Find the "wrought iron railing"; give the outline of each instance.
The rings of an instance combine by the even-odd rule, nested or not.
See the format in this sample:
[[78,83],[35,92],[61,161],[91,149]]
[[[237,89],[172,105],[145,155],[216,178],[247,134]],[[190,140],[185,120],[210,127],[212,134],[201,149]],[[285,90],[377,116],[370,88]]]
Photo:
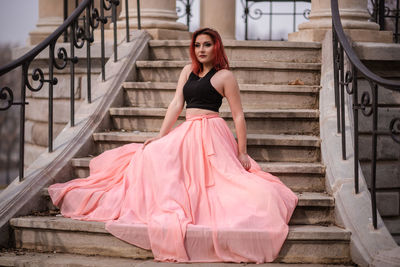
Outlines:
[[[195,0],[177,0],[176,3],[176,10],[178,17],[179,18],[186,17],[186,24],[188,27],[189,30],[190,28],[190,22],[193,15],[192,14],[192,5],[194,1]],[[183,7],[185,8],[182,8]]]
[[[381,30],[389,30],[393,31],[393,39],[395,43],[400,43],[400,0],[390,0],[392,1],[384,0],[370,0],[372,6],[372,10],[371,14],[372,20],[379,24]],[[392,21],[392,25],[387,25],[386,20],[387,18],[391,23]]]
[[[377,226],[376,186],[377,164],[377,142],[378,134],[388,133],[395,142],[400,144],[400,116],[391,119],[386,132],[378,131],[378,113],[380,108],[386,106],[378,103],[378,94],[379,90],[391,90],[400,94],[400,82],[382,78],[369,70],[360,60],[355,53],[345,34],[341,23],[338,6],[338,0],[331,0],[332,18],[333,25],[332,29],[333,35],[333,56],[335,105],[337,109],[337,132],[341,133],[342,145],[342,159],[347,159],[346,150],[345,117],[345,90],[351,97],[348,106],[352,116],[354,151],[354,161],[355,193],[359,193],[359,111],[366,117],[372,116],[372,127],[371,131],[372,135],[371,145],[372,149],[371,160],[371,183],[370,187],[373,225],[376,230]],[[362,93],[360,103],[358,94],[359,90],[358,85],[358,81],[361,77],[368,81],[371,92],[366,91]],[[348,66],[348,70],[345,72],[345,55],[347,56]]]
[[[87,101],[91,103],[91,43],[94,42],[94,30],[101,25],[101,66],[102,80],[105,81],[105,50],[104,27],[108,20],[104,15],[104,10],[112,10],[112,19],[114,26],[114,61],[117,60],[117,25],[116,7],[121,2],[118,0],[100,0],[100,12],[94,5],[94,0],[82,0],[69,17],[65,19],[64,23],[60,26],[48,37],[26,54],[10,63],[0,68],[0,77],[21,66],[21,77],[20,100],[14,99],[14,88],[0,85],[0,111],[9,109],[12,105],[19,105],[20,109],[19,128],[20,128],[19,145],[19,180],[22,181],[24,177],[24,164],[25,116],[26,94],[26,88],[33,92],[39,91],[43,88],[44,84],[48,84],[48,151],[53,152],[53,88],[57,85],[58,81],[54,74],[55,69],[61,70],[66,68],[69,63],[70,70],[70,125],[75,126],[74,114],[75,96],[74,98],[75,84],[75,66],[78,62],[78,58],[75,54],[75,49],[82,49],[86,44],[86,54],[87,96]],[[36,68],[32,71],[31,78],[36,85],[30,83],[28,72],[32,61],[47,47],[49,52],[48,69],[49,74],[46,79],[42,68]],[[56,44],[60,36],[65,33],[69,34],[68,39],[70,50],[69,56],[64,43],[60,44],[55,55]],[[127,34],[127,40],[129,43],[129,16],[126,16]],[[140,7],[138,4],[138,25],[140,25]],[[126,10],[128,10],[128,1],[126,1]]]
[[[241,0],[242,5],[244,9],[244,13],[242,17],[243,17],[245,25],[245,40],[248,40],[248,19],[258,20],[263,16],[269,16],[269,40],[272,40],[273,24],[273,16],[292,16],[293,22],[293,32],[296,32],[297,22],[296,17],[302,15],[305,19],[309,20],[310,9],[306,9],[300,13],[297,10],[297,2],[311,2],[311,0]],[[279,2],[293,3],[293,8],[291,12],[273,12],[273,3],[277,3]],[[251,10],[253,5],[260,2],[269,2],[269,11],[265,12],[258,8]]]

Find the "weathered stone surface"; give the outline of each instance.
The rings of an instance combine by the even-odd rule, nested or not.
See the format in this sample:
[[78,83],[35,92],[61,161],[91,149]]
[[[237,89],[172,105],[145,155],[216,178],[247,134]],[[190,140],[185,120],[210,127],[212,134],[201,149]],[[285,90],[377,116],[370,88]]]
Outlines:
[[[57,75],[56,77],[58,81],[56,85],[53,86],[53,99],[70,99],[71,94],[70,91],[70,75],[63,74],[61,75]],[[49,87],[47,83],[45,83],[40,91],[34,92],[28,89],[26,95],[34,99],[37,98],[44,98],[48,99],[49,95]],[[82,75],[76,74],[75,79],[74,86],[75,90],[74,97],[76,99],[81,99],[81,83]],[[30,81],[33,85],[35,83],[30,77]]]
[[[248,134],[248,152],[251,157],[258,161],[273,161],[296,162],[314,162],[319,161],[320,157],[319,148],[320,142],[319,137],[302,135],[278,135],[256,134]],[[157,134],[154,132],[107,132],[103,133],[97,133],[93,136],[97,146],[97,153],[120,146],[127,143],[134,142],[143,142],[149,138]]]
[[[28,100],[26,100],[30,103],[26,106],[26,119],[29,120],[43,122],[48,122],[49,118],[48,117],[48,99],[36,99],[32,101]],[[61,99],[54,99],[53,104],[53,123],[61,123],[65,124],[69,121],[70,107],[70,101]],[[81,101],[75,101],[75,111],[79,108]]]
[[[292,109],[259,109],[257,110],[244,110],[244,114],[246,118],[247,133],[282,134],[304,134],[319,135],[319,112],[316,110]],[[166,109],[156,108],[149,108],[124,107],[120,108],[113,108],[109,110],[114,124],[115,129],[123,129],[129,131],[159,131],[166,113]],[[235,126],[233,122],[231,111],[220,110],[220,116],[225,119],[231,130],[235,131]],[[185,111],[183,111],[179,117],[178,124],[182,123],[185,119]]]
[[400,217],[396,217],[398,218],[385,218],[383,219],[385,224],[388,229],[392,234],[396,234],[400,235]]
[[[318,105],[318,96],[319,86],[282,85],[266,84],[239,84],[242,104],[244,109],[259,109],[266,108],[289,109],[316,109]],[[126,96],[126,105],[129,106],[160,108],[167,108],[174,95],[176,87],[176,83],[164,82],[126,82],[124,85]],[[221,109],[228,109],[229,105],[224,97]]]
[[26,167],[28,166],[36,160],[40,154],[47,150],[46,149],[45,147],[39,146],[32,144],[26,143],[25,146],[24,165]]
[[[234,61],[230,63],[230,67],[237,79],[238,83],[277,84],[287,84],[300,78],[306,85],[318,85],[320,77],[319,75],[320,63],[299,63],[277,62],[258,62]],[[139,81],[166,82],[176,82],[183,67],[190,62],[184,61],[138,61],[136,65],[138,69],[138,73]]]
[[[400,160],[395,161],[378,161],[376,169],[376,188],[381,189],[396,188],[400,188]],[[371,163],[372,162],[368,161],[361,162],[361,166],[364,176],[369,187],[370,187],[371,183]]]
[[[24,251],[23,253],[11,252],[0,253],[0,266],[24,266],[28,264],[31,266],[50,267],[62,267],[66,266],[83,267],[107,267],[111,266],[126,267],[173,267],[177,265],[176,263],[158,262],[151,259],[147,260],[136,260],[112,257],[79,255],[62,253],[37,253]],[[232,263],[179,263],[179,266],[184,267],[230,267],[234,266],[241,267],[316,267],[345,267],[344,265],[310,264],[295,264],[273,263],[256,264],[246,263],[238,263],[233,265]]]
[[[26,121],[25,125],[28,126],[25,130],[26,135],[25,142],[33,144],[38,146],[47,147],[48,145],[48,131],[49,131],[47,123],[38,122]],[[65,126],[65,124],[54,123],[53,126],[53,138],[54,140]]]
[[[395,118],[399,118],[400,110],[400,105],[396,108],[379,108],[378,115],[378,130],[382,133],[390,134],[391,133],[390,128],[391,121],[395,119]],[[366,117],[360,114],[359,117],[359,132],[366,133],[371,133],[373,129],[373,118],[372,116],[368,117]],[[400,97],[400,92],[399,95]]]
[[[271,41],[243,41],[225,40],[224,45],[227,56],[230,61],[238,60],[253,61],[261,60],[274,61],[299,62],[320,62],[320,43],[303,43],[293,42]],[[190,40],[180,41],[174,41],[176,40],[166,41],[152,40],[150,43],[150,55],[152,60],[176,60],[189,59],[189,50]]]
[[[124,242],[110,235],[105,232],[103,223],[98,223],[79,221],[71,222],[72,220],[64,218],[54,217],[26,217],[11,220],[11,223],[16,230],[16,241],[17,247],[41,249],[43,251],[52,251],[85,254],[95,253],[99,255],[110,256],[136,258],[145,258],[153,256],[150,251],[144,250]],[[350,260],[348,247],[350,238],[350,233],[342,229],[332,226],[328,227],[314,226],[291,226],[289,232],[287,239],[277,261],[279,262],[304,263],[344,263]],[[186,240],[200,237],[196,232],[205,230],[210,233],[207,229],[198,229],[189,225]],[[143,226],[138,224],[136,231],[147,236],[147,229]],[[203,241],[211,244],[211,237],[209,233],[208,236],[201,235],[208,241]],[[312,255],[303,252],[305,247],[313,251]],[[248,236],[247,232],[243,232],[243,237]],[[309,240],[315,240],[315,242],[309,242]]]
[[[379,135],[377,139],[377,160],[396,160],[400,158],[400,152],[399,145],[389,136]],[[359,150],[360,160],[372,160],[372,140],[371,136],[367,135],[361,135],[359,138]]]
[[399,216],[400,214],[400,208],[399,210],[400,202],[400,196],[399,192],[378,192],[376,193],[377,203],[377,208],[381,216]]

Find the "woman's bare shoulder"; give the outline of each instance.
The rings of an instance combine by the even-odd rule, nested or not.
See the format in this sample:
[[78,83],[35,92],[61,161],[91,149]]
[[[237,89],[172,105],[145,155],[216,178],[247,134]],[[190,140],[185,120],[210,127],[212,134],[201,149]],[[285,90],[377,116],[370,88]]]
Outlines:
[[228,80],[233,79],[235,79],[235,77],[232,71],[231,71],[227,69],[222,69],[217,72],[218,76],[225,80],[228,79]]

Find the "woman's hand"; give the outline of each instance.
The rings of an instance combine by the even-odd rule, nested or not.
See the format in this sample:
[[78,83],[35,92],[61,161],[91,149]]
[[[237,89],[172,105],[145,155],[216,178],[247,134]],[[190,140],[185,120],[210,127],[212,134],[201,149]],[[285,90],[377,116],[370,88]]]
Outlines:
[[145,146],[152,142],[161,138],[162,137],[158,135],[154,137],[146,140],[143,145],[143,150],[145,147]]
[[239,153],[238,156],[238,158],[243,167],[247,170],[249,170],[251,166],[250,160],[249,159],[248,154],[243,153]]

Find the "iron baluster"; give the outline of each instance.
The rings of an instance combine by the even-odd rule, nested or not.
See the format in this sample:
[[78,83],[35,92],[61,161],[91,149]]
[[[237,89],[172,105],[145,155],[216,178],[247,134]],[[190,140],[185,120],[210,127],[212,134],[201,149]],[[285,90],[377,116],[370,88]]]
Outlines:
[[395,43],[399,43],[399,34],[400,36],[399,29],[399,24],[400,20],[399,22],[400,12],[400,0],[397,0],[396,2],[396,6],[395,23],[395,34],[394,32]]
[[296,0],[294,0],[293,3],[293,32],[297,31],[296,30]]
[[272,40],[272,8],[273,10],[272,0],[270,0],[270,8],[269,17],[270,15],[269,20],[270,18],[269,29],[270,35],[269,40]]
[[378,23],[380,26],[380,30],[384,30],[385,26],[385,19],[384,21],[385,13],[385,1],[383,0],[379,0],[378,3],[379,7],[378,12],[379,12],[378,19]]
[[87,99],[88,103],[91,103],[91,60],[90,37],[90,4],[86,6],[86,11],[85,30],[86,47],[87,67]]
[[358,116],[358,110],[359,106],[358,101],[358,76],[357,69],[352,63],[353,81],[353,85],[352,89],[353,93],[353,113],[354,131],[353,135],[354,147],[354,166],[355,186],[355,193],[358,194],[359,192],[359,137]]
[[117,51],[117,28],[116,11],[116,5],[114,0],[112,3],[112,13],[113,31],[113,36],[114,44],[113,42],[114,52],[114,62],[116,62],[118,58]]
[[141,22],[140,7],[140,0],[137,0],[137,20],[138,20],[137,22],[138,26],[138,30],[141,30]]
[[377,150],[377,136],[378,132],[377,131],[378,109],[378,92],[377,88],[378,88],[377,84],[374,84],[372,89],[373,95],[372,108],[373,112],[373,118],[372,141],[372,159],[371,174],[372,178],[371,191],[372,209],[373,223],[374,228],[377,229],[377,219],[376,196],[376,172]]
[[245,3],[246,4],[245,9],[245,40],[248,40],[248,16],[249,12],[248,1],[246,0]]
[[[75,105],[75,67],[73,61],[72,61],[70,65],[70,113],[71,127],[75,126],[74,113]],[[75,56],[74,45],[74,30],[75,26],[73,24],[77,23],[74,21],[72,25],[70,27],[70,48],[71,58],[72,60]]]
[[48,115],[48,144],[48,151],[51,152],[53,151],[53,81],[53,74],[54,68],[53,63],[54,65],[54,56],[55,42],[54,42],[50,44],[49,51],[49,78],[48,82],[49,86],[49,90]]
[[[67,19],[68,15],[68,0],[64,0],[63,2],[64,10],[63,8],[64,22]],[[67,28],[63,34],[63,41],[66,42],[67,42],[68,38],[68,35]]]
[[125,10],[126,26],[126,41],[129,42],[130,42],[129,29],[129,13],[128,0],[125,0]]
[[344,87],[344,55],[343,46],[339,44],[339,48],[340,60],[339,66],[340,74],[339,72],[340,78],[340,106],[341,124],[340,122],[341,128],[342,150],[342,159],[346,161],[346,146],[345,125],[345,108]]
[[24,178],[24,151],[25,129],[25,106],[26,88],[26,84],[27,74],[29,63],[26,62],[26,63],[22,65],[21,78],[21,104],[22,102],[20,109],[20,125],[19,146],[19,156],[20,160],[19,169],[19,181],[22,182]]
[[105,46],[104,29],[104,24],[107,23],[107,18],[105,18],[104,13],[104,4],[105,6],[104,0],[101,0],[100,7],[100,12],[101,26],[100,24],[101,32],[101,64],[102,80],[104,83],[105,79]]

